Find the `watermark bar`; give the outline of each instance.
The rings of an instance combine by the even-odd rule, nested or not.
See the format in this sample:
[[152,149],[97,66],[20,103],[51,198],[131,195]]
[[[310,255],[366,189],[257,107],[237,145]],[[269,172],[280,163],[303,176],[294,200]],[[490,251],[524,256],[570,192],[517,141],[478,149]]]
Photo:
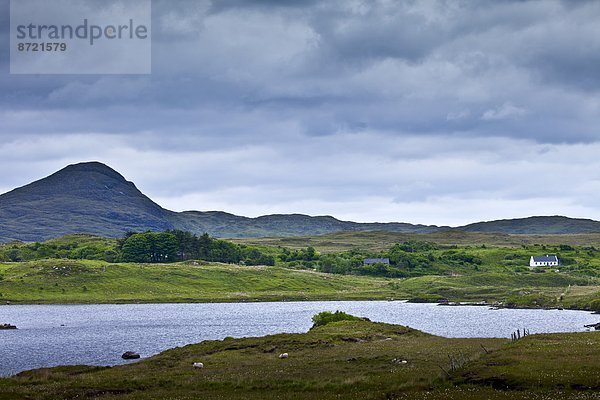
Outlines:
[[151,74],[151,0],[10,0],[10,74]]

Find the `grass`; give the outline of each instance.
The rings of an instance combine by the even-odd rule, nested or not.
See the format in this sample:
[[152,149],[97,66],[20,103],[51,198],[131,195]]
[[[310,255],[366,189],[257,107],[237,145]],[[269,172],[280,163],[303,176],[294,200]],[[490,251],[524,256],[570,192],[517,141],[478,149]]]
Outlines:
[[55,260],[54,259],[19,263],[0,263],[0,300],[22,303],[114,303],[143,302],[203,302],[338,299],[380,299],[393,296],[396,291],[389,284],[389,279],[349,276],[338,276],[303,270],[292,270],[276,267],[250,267],[213,263],[142,264],[111,264],[99,261],[88,261]]
[[[417,260],[426,259],[427,263],[397,267],[407,279],[319,273],[309,268],[279,261],[275,267],[254,267],[202,262],[185,262],[166,264],[113,263],[101,259],[114,257],[114,240],[85,235],[71,235],[41,243],[26,244],[14,243],[0,246],[0,259],[17,250],[29,261],[0,263],[0,301],[19,303],[94,303],[251,301],[409,299],[415,301],[437,301],[441,300],[498,303],[514,307],[557,307],[600,310],[600,250],[590,245],[597,238],[595,234],[539,237],[481,233],[466,233],[454,231],[419,235],[384,232],[350,232],[305,238],[251,239],[240,241],[258,246],[262,251],[275,257],[282,252],[281,244],[293,248],[304,248],[310,244],[323,253],[353,249],[363,251],[354,257],[360,262],[364,254],[382,255],[376,249],[389,249],[392,243],[418,239],[443,244],[405,254]],[[561,260],[560,273],[550,269],[543,273],[526,268],[531,254],[558,254]],[[98,256],[99,260],[66,259],[61,257],[76,257],[87,255]],[[589,244],[585,247],[566,244],[573,242]],[[545,244],[530,244],[542,238]],[[29,259],[52,256],[60,258]]]
[[[26,371],[12,378],[0,379],[0,399],[22,400],[27,399],[88,398],[117,399],[331,399],[599,399],[600,361],[594,352],[600,345],[600,333],[533,335],[512,343],[504,339],[451,339],[434,336],[402,326],[362,321],[332,322],[303,334],[280,334],[263,337],[209,341],[170,350],[136,363],[108,368],[77,366]],[[204,362],[204,369],[192,368],[194,362]],[[289,353],[289,359],[280,359],[278,355],[284,352]]]
[[404,279],[330,274],[276,267],[249,267],[225,264],[192,262],[169,264],[141,264],[123,263],[117,264],[87,260],[58,260],[51,259],[17,263],[0,263],[0,300],[15,303],[124,303],[269,301],[296,300],[346,300],[411,299],[419,301],[436,301],[447,298],[452,301],[503,302],[512,299],[518,307],[532,306],[584,308],[600,296],[600,286],[586,279],[556,273],[537,274],[533,273],[517,274],[484,273],[464,276],[427,276]]
[[[481,345],[491,349],[499,347],[505,340],[491,339],[445,339],[400,326],[359,321],[342,321],[315,328],[305,334],[281,334],[264,337],[205,342],[171,350],[135,364],[104,369],[79,367],[72,370],[68,368],[32,371],[11,379],[0,380],[0,392],[14,400],[29,397],[44,399],[88,397],[99,392],[109,393],[101,398],[146,399],[269,399],[273,398],[366,399],[381,399],[382,393],[402,390],[406,388],[427,388],[443,375],[438,365],[448,368],[447,352],[462,352],[468,357],[478,357],[483,351]],[[192,362],[204,362],[205,368],[201,370],[192,369]],[[289,359],[279,359],[278,355],[284,352],[290,353]]]
[[122,263],[118,264],[87,260],[47,260],[13,263],[0,263],[0,300],[15,303],[127,303],[271,301],[294,300],[351,300],[410,299],[418,301],[438,301],[445,298],[454,301],[486,302],[491,303],[512,301],[514,306],[525,307],[535,306],[542,307],[590,308],[594,301],[600,298],[600,286],[595,280],[556,273],[507,273],[485,272],[472,275],[454,276],[425,276],[405,279],[331,274],[277,267],[252,267],[213,263],[192,262],[169,264],[144,264]]

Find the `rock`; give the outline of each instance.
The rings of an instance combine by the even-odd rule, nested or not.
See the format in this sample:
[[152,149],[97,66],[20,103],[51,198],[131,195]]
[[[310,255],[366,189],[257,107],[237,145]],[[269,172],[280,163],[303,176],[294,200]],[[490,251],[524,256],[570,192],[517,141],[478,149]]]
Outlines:
[[194,369],[195,368],[201,369],[204,368],[204,364],[201,362],[194,362],[193,365]]
[[123,359],[139,359],[140,357],[140,355],[138,353],[130,351],[128,351],[122,354],[122,356]]
[[288,353],[283,353],[279,355],[279,358],[282,359],[287,359],[289,357]]
[[600,321],[599,323],[587,325],[584,325],[584,327],[589,328],[594,328],[596,330],[600,330]]
[[7,330],[12,329],[16,329],[18,328],[14,325],[8,324],[0,324],[0,330]]

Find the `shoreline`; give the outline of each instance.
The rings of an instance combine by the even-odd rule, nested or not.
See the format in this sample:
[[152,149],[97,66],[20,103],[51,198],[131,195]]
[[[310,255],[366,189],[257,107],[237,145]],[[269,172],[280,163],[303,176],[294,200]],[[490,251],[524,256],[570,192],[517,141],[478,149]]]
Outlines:
[[332,298],[295,298],[292,297],[283,299],[259,298],[230,300],[232,299],[199,299],[178,301],[171,299],[165,301],[153,300],[139,300],[76,302],[14,301],[10,300],[0,303],[0,307],[25,305],[34,306],[61,306],[100,305],[147,305],[170,304],[233,304],[256,303],[321,302],[353,302],[357,301],[390,302],[396,302],[416,304],[434,304],[445,307],[462,307],[466,306],[481,307],[487,307],[493,310],[506,309],[575,311],[587,312],[600,315],[600,311],[582,308],[568,307],[517,306],[519,307],[507,306],[497,303],[465,301],[424,301],[420,298],[396,299],[385,298],[363,297],[338,299]]

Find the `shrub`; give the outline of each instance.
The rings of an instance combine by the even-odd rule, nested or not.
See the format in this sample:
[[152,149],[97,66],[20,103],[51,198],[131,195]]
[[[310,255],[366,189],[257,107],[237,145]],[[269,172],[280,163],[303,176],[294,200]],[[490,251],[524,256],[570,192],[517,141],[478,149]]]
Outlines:
[[312,317],[313,325],[311,329],[316,327],[325,325],[332,322],[345,321],[357,321],[364,320],[364,318],[357,317],[338,310],[334,313],[327,311],[322,312],[317,314]]

